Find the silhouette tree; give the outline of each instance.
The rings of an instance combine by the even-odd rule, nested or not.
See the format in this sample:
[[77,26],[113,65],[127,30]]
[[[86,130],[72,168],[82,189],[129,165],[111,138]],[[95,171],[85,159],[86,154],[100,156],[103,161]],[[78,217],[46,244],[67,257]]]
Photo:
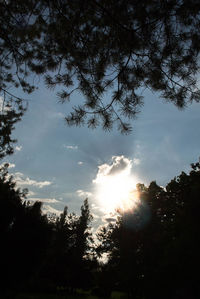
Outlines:
[[35,290],[54,290],[59,286],[68,287],[68,290],[72,290],[77,287],[88,287],[92,286],[94,280],[93,271],[97,266],[97,262],[92,255],[92,245],[93,240],[90,231],[90,223],[92,219],[87,198],[83,203],[80,216],[75,215],[74,213],[68,214],[66,207],[62,214],[56,218],[49,218],[41,212],[42,202],[36,202],[32,204],[26,201],[27,190],[18,190],[13,178],[8,173],[8,164],[4,164],[0,169],[0,227],[1,243],[0,252],[1,258],[0,263],[2,287],[2,291],[11,290],[20,290],[24,289]]
[[10,245],[9,249],[10,255],[10,262],[13,268],[12,274],[9,275],[12,277],[13,286],[19,288],[26,288],[34,286],[35,281],[38,277],[42,262],[46,255],[51,237],[51,227],[48,223],[47,216],[42,214],[41,208],[43,203],[39,202],[32,204],[25,202],[20,212],[19,217],[17,217],[13,226],[10,236]]
[[139,111],[142,104],[142,90],[148,88],[158,92],[160,96],[181,108],[185,106],[188,102],[199,101],[200,93],[196,83],[199,71],[199,62],[200,38],[199,28],[200,22],[200,5],[198,0],[134,1],[113,0],[108,2],[104,0],[86,1],[79,0],[73,1],[56,0],[50,1],[41,0],[39,1],[31,0],[25,1],[18,0],[14,1],[0,1],[0,21],[1,25],[0,42],[0,65],[1,69],[0,86],[1,91],[7,91],[9,86],[22,87],[24,91],[30,93],[36,88],[28,80],[28,74],[44,75],[47,87],[64,86],[58,94],[61,102],[69,100],[72,93],[78,90],[83,94],[84,100],[80,106],[76,106],[66,118],[68,125],[79,125],[85,123],[91,128],[101,125],[105,129],[112,129],[112,124],[116,122],[120,131],[129,132],[131,128],[128,120],[135,117]]
[[0,210],[0,233],[4,235],[5,234],[11,229],[14,223],[16,216],[19,212],[19,211],[22,206],[22,200],[26,198],[25,197],[27,192],[27,189],[22,191],[19,189],[16,190],[16,184],[13,180],[13,177],[8,175],[8,164],[4,164],[4,165],[0,167],[0,195],[1,193],[0,202],[1,207]]
[[41,211],[42,204],[38,202],[31,204],[26,201],[27,190],[16,189],[16,184],[12,177],[8,175],[8,163],[0,168],[0,229],[1,239],[0,254],[1,258],[0,263],[2,290],[11,289],[28,289],[55,290],[58,286],[62,286],[72,291],[77,287],[88,288],[98,286],[99,295],[105,298],[113,290],[119,290],[127,292],[131,298],[159,299],[183,299],[188,298],[195,299],[200,297],[199,260],[199,230],[200,220],[199,216],[200,204],[199,200],[200,188],[200,163],[192,164],[192,169],[189,174],[183,172],[168,183],[164,189],[154,181],[147,187],[143,184],[138,184],[139,202],[136,208],[131,211],[120,214],[117,221],[101,228],[98,234],[99,244],[96,248],[96,255],[101,256],[106,253],[108,261],[101,267],[93,257],[94,245],[90,229],[90,224],[92,219],[87,198],[83,203],[80,216],[69,214],[66,207],[62,214],[53,220],[49,220]]
[[1,257],[0,264],[1,273],[2,289],[8,289],[24,287],[32,281],[36,276],[42,260],[45,256],[51,232],[51,228],[48,224],[47,217],[41,213],[41,203],[37,202],[31,205],[25,201],[27,192],[27,190],[16,189],[16,184],[11,176],[8,175],[8,164],[5,164],[0,171],[0,226],[1,242],[0,253]]
[[81,216],[77,219],[74,232],[75,234],[74,245],[71,252],[71,286],[76,287],[86,287],[91,285],[92,281],[92,277],[91,272],[93,267],[97,265],[92,254],[92,249],[93,239],[91,235],[90,228],[90,223],[93,218],[90,213],[89,206],[87,198],[81,207]]
[[66,206],[63,212],[55,220],[50,220],[50,224],[52,225],[53,231],[52,237],[50,242],[46,258],[43,263],[40,273],[39,285],[52,288],[56,288],[58,286],[64,286],[71,287],[70,283],[69,283],[71,275],[71,269],[70,267],[72,258],[72,254],[75,241],[75,234],[76,222],[78,221],[78,217],[73,213],[68,215],[68,210]]
[[73,213],[68,214],[67,207],[65,207],[63,213],[58,217],[54,223],[50,223],[53,225],[53,233],[46,258],[43,263],[40,274],[40,279],[39,284],[46,285],[46,287],[55,288],[58,286],[67,287],[69,291],[73,291],[77,287],[86,287],[92,284],[92,270],[96,265],[95,260],[90,256],[91,252],[92,240],[89,225],[92,219],[89,209],[88,201],[86,199],[81,208],[81,214],[79,217]]
[[0,96],[0,160],[7,155],[11,155],[14,151],[13,147],[16,140],[11,137],[12,132],[14,129],[14,125],[19,121],[20,121],[23,115],[26,110],[25,102],[21,99],[14,96],[9,93],[10,92],[3,92],[3,97]]
[[92,241],[91,237],[90,228],[90,222],[91,222],[93,218],[91,214],[90,213],[88,201],[88,199],[85,199],[83,204],[81,207],[81,214],[77,222],[76,231],[76,238],[75,247],[76,255],[77,259],[81,261],[89,252],[90,250],[90,241]]
[[[116,223],[102,228],[99,234],[100,245],[96,252],[108,254],[108,263],[104,266],[102,274],[106,276],[107,281],[101,282],[105,289],[110,286],[111,289],[118,288],[129,293],[131,297],[140,298],[198,298],[200,294],[199,283],[199,236],[198,232],[199,222],[199,210],[200,172],[200,163],[192,164],[192,171],[188,174],[182,172],[181,175],[175,178],[164,188],[157,185],[155,181],[147,187],[139,183],[138,188],[140,195],[140,200],[144,203],[138,207],[141,212],[134,211],[122,214]],[[140,225],[135,226],[135,219],[140,220],[140,218],[146,218],[147,222],[139,221]]]

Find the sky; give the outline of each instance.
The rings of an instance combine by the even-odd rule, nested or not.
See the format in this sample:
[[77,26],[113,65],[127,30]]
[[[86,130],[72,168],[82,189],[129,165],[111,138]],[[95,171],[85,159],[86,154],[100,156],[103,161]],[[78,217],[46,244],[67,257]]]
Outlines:
[[[160,99],[157,93],[152,93],[148,90],[144,95],[144,105],[136,120],[132,121],[133,131],[128,135],[123,135],[115,129],[109,132],[105,132],[100,128],[92,130],[85,127],[67,127],[64,118],[70,111],[70,104],[59,104],[55,91],[48,90],[39,82],[39,88],[32,94],[27,96],[29,104],[28,109],[23,118],[17,125],[13,135],[18,141],[15,146],[15,153],[11,156],[5,158],[2,162],[10,162],[10,171],[14,176],[19,187],[29,189],[28,199],[33,202],[39,200],[43,202],[43,208],[44,212],[60,213],[66,205],[69,210],[78,214],[84,199],[88,196],[91,210],[94,216],[93,223],[107,222],[108,216],[104,208],[109,201],[109,196],[105,196],[102,188],[106,185],[111,195],[118,190],[116,181],[111,185],[107,185],[107,179],[116,174],[124,174],[125,176],[118,177],[120,183],[125,181],[134,186],[138,182],[146,185],[155,180],[159,185],[164,186],[172,179],[183,171],[189,172],[191,163],[198,161],[200,154],[200,140],[199,136],[200,120],[200,104],[196,103],[189,106],[184,110],[180,110],[172,104]],[[82,97],[78,92],[72,99],[72,103],[80,102]],[[17,90],[17,96],[22,95]],[[130,187],[126,185],[124,190]],[[104,201],[100,200],[104,195]]]

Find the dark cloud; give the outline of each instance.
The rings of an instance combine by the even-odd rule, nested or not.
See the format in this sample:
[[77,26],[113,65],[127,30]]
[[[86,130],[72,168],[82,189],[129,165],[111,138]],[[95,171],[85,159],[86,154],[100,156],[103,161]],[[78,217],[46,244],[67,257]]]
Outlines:
[[106,164],[100,164],[102,165],[98,166],[98,172],[95,180],[93,180],[94,183],[98,183],[101,179],[103,177],[114,175],[124,171],[130,171],[132,166],[132,160],[128,159],[122,155],[120,156],[113,156],[111,165],[104,163]]
[[112,159],[113,163],[110,168],[108,174],[109,175],[115,175],[115,174],[124,170],[130,167],[131,167],[131,159],[130,161],[127,157],[126,159],[123,155],[121,156],[113,156]]

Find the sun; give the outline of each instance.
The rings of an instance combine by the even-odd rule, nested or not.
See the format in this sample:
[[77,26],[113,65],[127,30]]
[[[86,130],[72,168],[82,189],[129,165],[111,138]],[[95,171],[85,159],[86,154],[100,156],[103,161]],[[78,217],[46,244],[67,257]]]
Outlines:
[[136,189],[136,178],[130,175],[129,171],[124,171],[113,175],[105,176],[100,177],[96,182],[96,195],[98,202],[102,208],[106,213],[112,213],[118,210],[125,212],[126,211],[131,210],[137,205],[138,201],[138,195]]

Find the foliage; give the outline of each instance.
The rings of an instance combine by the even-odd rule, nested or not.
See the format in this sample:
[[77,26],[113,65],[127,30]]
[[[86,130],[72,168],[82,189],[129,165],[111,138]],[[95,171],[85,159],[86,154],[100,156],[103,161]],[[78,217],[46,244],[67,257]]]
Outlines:
[[[0,227],[1,241],[0,254],[2,258],[0,262],[3,286],[1,291],[5,289],[9,290],[54,292],[59,290],[60,294],[72,294],[77,288],[88,289],[90,293],[104,298],[109,297],[112,291],[127,293],[130,298],[141,298],[148,299],[171,298],[175,299],[184,298],[198,299],[200,294],[198,271],[200,266],[199,259],[199,216],[200,204],[199,200],[200,186],[200,163],[192,164],[192,169],[189,174],[183,172],[168,183],[166,187],[161,187],[154,181],[147,187],[141,183],[137,185],[140,200],[137,209],[121,214],[116,222],[102,227],[98,233],[98,244],[94,244],[93,238],[90,231],[90,223],[92,219],[87,199],[83,203],[80,216],[73,213],[69,214],[67,208],[56,218],[49,218],[41,212],[41,203],[37,202],[31,204],[26,201],[26,190],[17,189],[13,178],[7,174],[7,164],[1,168],[0,185]],[[94,253],[99,257],[106,254],[108,260],[103,264],[97,262]]]
[[30,289],[34,286],[43,290],[50,287],[65,286],[72,288],[79,287],[83,285],[91,285],[92,281],[92,275],[89,271],[98,264],[91,254],[92,239],[89,225],[92,219],[87,199],[84,202],[81,208],[81,215],[69,214],[66,207],[61,215],[55,219],[54,217],[49,218],[41,212],[42,203],[38,202],[31,204],[26,201],[27,190],[22,190],[18,189],[12,176],[8,174],[8,164],[4,164],[0,170],[0,225],[1,243],[0,254],[2,258],[0,262],[3,286],[6,289],[27,287]]
[[11,155],[14,151],[13,145],[17,141],[13,139],[12,140],[11,135],[15,124],[19,121],[20,121],[25,111],[26,111],[25,102],[9,93],[4,91],[3,93],[3,97],[0,96],[0,159],[1,159],[7,155]]
[[[139,216],[135,210],[121,215],[116,224],[111,224],[101,229],[98,236],[100,241],[99,252],[108,254],[108,262],[104,267],[102,277],[110,277],[110,288],[118,288],[122,290],[129,291],[130,296],[136,298],[198,298],[200,293],[198,272],[199,266],[199,236],[198,229],[200,224],[199,219],[199,215],[200,204],[199,200],[200,184],[200,163],[192,164],[192,171],[188,174],[182,172],[181,175],[175,178],[164,188],[157,185],[156,182],[152,182],[148,188],[143,185],[137,185],[140,192],[140,200],[149,207],[151,214],[145,224],[139,227],[135,225],[135,217]],[[146,218],[148,210],[144,210],[144,213],[139,214],[141,217]],[[106,278],[102,283],[105,287],[109,287]]]
[[0,264],[2,279],[2,289],[12,287],[20,287],[27,284],[31,278],[35,276],[46,251],[50,234],[50,228],[47,221],[47,217],[41,213],[41,203],[36,202],[32,205],[25,201],[27,192],[27,190],[22,191],[16,188],[16,184],[11,176],[8,175],[7,169],[8,165],[5,164],[0,171],[0,202],[1,220],[0,224],[1,244],[0,252],[1,258]]
[[25,92],[31,93],[36,87],[28,81],[29,74],[44,75],[47,86],[51,88],[58,86],[64,87],[58,94],[61,103],[70,100],[71,94],[75,91],[81,92],[84,98],[83,102],[78,106],[74,107],[72,112],[65,118],[69,125],[79,125],[85,123],[90,127],[94,128],[99,125],[108,130],[112,128],[113,123],[117,122],[119,130],[126,133],[131,130],[129,121],[137,115],[142,104],[142,90],[148,88],[159,93],[161,97],[182,108],[189,102],[200,101],[200,92],[196,84],[199,68],[200,35],[199,31],[200,19],[200,5],[198,0],[133,1],[113,0],[108,2],[104,0],[87,1],[77,0],[73,1],[61,0],[40,1],[32,0],[0,1],[0,21],[1,25],[0,42],[0,87],[2,91],[11,86],[21,86]]
[[25,190],[22,191],[19,189],[16,190],[16,184],[13,180],[12,176],[9,177],[8,172],[8,164],[4,164],[4,165],[0,167],[0,189],[1,199],[0,203],[1,207],[0,212],[1,212],[0,219],[0,230],[1,234],[3,234],[7,232],[11,229],[16,216],[19,212],[19,211],[22,206],[22,200],[25,199],[25,198],[27,191]]
[[53,235],[48,251],[46,260],[41,270],[40,279],[43,283],[54,284],[57,286],[65,286],[73,289],[82,285],[86,286],[91,284],[91,276],[89,272],[93,263],[95,264],[95,261],[90,260],[91,242],[91,234],[89,231],[89,224],[92,220],[87,199],[86,199],[81,209],[81,215],[79,216],[75,215],[74,213],[68,214],[67,207],[65,207],[63,213],[58,217],[54,223],[50,223],[53,225]]

